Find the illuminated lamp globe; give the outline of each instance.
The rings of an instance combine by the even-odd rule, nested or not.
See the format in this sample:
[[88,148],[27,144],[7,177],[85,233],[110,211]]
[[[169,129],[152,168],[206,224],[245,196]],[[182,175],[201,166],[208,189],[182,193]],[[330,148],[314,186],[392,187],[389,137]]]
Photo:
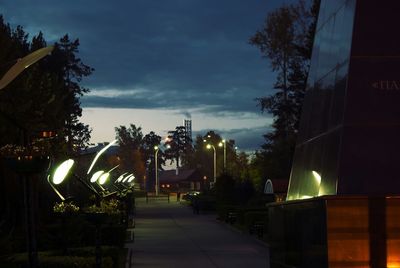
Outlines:
[[95,172],[92,176],[90,180],[91,184],[92,183],[96,182],[99,178],[99,177],[105,172],[101,170],[96,172]]
[[107,172],[105,173],[104,173],[99,177],[99,181],[100,185],[102,185],[106,182],[110,175],[111,174]]
[[53,184],[57,185],[63,182],[63,181],[66,177],[74,164],[74,160],[70,159],[68,159],[58,166],[54,173],[52,181]]

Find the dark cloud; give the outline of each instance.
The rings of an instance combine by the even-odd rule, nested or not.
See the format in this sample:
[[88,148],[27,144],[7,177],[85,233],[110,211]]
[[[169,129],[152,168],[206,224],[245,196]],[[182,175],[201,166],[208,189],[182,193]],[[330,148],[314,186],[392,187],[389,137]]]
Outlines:
[[[67,32],[73,37],[81,40],[80,55],[84,62],[96,69],[93,75],[84,81],[86,87],[97,90],[111,88],[123,91],[139,87],[148,90],[148,97],[126,96],[103,97],[95,96],[87,96],[82,101],[83,105],[89,107],[111,107],[138,108],[169,107],[184,108],[191,105],[198,106],[205,105],[214,107],[214,111],[257,111],[253,99],[267,94],[275,77],[268,72],[268,62],[262,59],[257,49],[248,45],[248,38],[261,26],[267,12],[276,6],[279,1],[237,0],[152,0],[119,1],[115,3],[108,1],[89,0],[83,1],[57,1],[44,0],[34,3],[27,0],[14,0],[0,3],[0,7],[4,14],[6,21],[10,21],[13,25],[20,24],[33,34],[41,30],[52,43]],[[157,98],[153,99],[153,95],[161,92],[166,99]]]
[[[42,0],[38,1],[22,0],[0,1],[0,12],[12,26],[22,25],[32,36],[42,30],[48,43],[53,43],[65,34],[69,34],[71,39],[80,38],[80,58],[96,70],[91,77],[84,79],[83,84],[93,91],[81,99],[82,107],[161,109],[176,110],[186,118],[190,118],[194,112],[211,115],[218,118],[229,117],[251,118],[260,113],[255,98],[272,94],[271,89],[276,76],[270,70],[268,60],[262,59],[258,49],[248,44],[248,40],[262,25],[267,13],[286,1],[280,0],[261,1],[257,0],[133,0],[110,1],[106,0],[64,1]],[[250,129],[239,125],[237,129],[218,132],[235,139],[239,147],[249,150],[258,148],[264,141],[262,136],[267,130],[266,126]]]

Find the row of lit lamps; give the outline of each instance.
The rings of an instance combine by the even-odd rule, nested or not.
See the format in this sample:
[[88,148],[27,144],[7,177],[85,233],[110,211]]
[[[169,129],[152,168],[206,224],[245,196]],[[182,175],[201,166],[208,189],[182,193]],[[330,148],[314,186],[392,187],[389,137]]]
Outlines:
[[[203,139],[203,142],[208,144],[206,146],[207,149],[213,149],[214,156],[213,159],[213,170],[214,184],[216,181],[216,175],[217,177],[216,170],[216,149],[214,145],[210,143],[207,143],[208,142],[207,139]],[[220,147],[223,147],[224,152],[223,157],[223,170],[226,171],[226,141],[224,138],[222,141],[218,143],[219,148]],[[208,135],[207,138],[211,138],[211,135]],[[237,149],[237,147],[234,148]]]
[[[111,172],[119,166],[119,164],[108,171],[101,170],[94,172],[90,179],[91,185],[88,184],[85,180],[75,174],[72,175],[75,177],[87,187],[87,188],[98,196],[104,197],[110,195],[117,193],[115,192],[104,194],[108,191],[102,186],[110,179]],[[75,161],[71,159],[66,160],[58,166],[52,176],[49,173],[47,179],[51,187],[54,191],[60,198],[63,201],[65,201],[65,197],[57,190],[55,186],[61,184],[65,180],[72,169],[74,165]],[[117,184],[124,186],[125,183],[131,184],[135,178],[133,174],[129,174],[126,172],[121,175],[115,180],[113,184],[118,189]],[[110,147],[118,141],[116,139],[101,150],[97,153],[88,170],[86,175],[89,175],[99,157]],[[101,195],[92,185],[96,184],[101,190]]]

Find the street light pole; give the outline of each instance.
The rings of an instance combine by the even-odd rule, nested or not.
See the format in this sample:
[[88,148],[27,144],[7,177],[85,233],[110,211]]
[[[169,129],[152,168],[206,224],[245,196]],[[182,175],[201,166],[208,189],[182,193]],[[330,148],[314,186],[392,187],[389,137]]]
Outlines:
[[159,189],[158,172],[158,154],[159,148],[158,146],[154,146],[155,152],[155,157],[154,155],[155,159],[155,187],[156,195],[157,197],[159,193]]
[[216,150],[214,146],[215,145],[209,144],[207,146],[208,149],[211,148],[213,149],[214,157],[214,162],[213,160],[214,164],[214,183],[216,183]]
[[225,173],[226,171],[226,140],[223,139],[219,144],[220,148],[222,145],[224,150],[223,161],[223,169]]

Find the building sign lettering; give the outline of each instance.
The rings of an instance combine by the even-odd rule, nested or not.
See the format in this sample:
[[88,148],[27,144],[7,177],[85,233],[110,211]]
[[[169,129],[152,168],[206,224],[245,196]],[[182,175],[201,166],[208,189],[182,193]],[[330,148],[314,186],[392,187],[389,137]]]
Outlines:
[[383,90],[393,90],[395,91],[400,90],[400,80],[380,80],[378,81],[372,82],[372,87],[376,89]]

